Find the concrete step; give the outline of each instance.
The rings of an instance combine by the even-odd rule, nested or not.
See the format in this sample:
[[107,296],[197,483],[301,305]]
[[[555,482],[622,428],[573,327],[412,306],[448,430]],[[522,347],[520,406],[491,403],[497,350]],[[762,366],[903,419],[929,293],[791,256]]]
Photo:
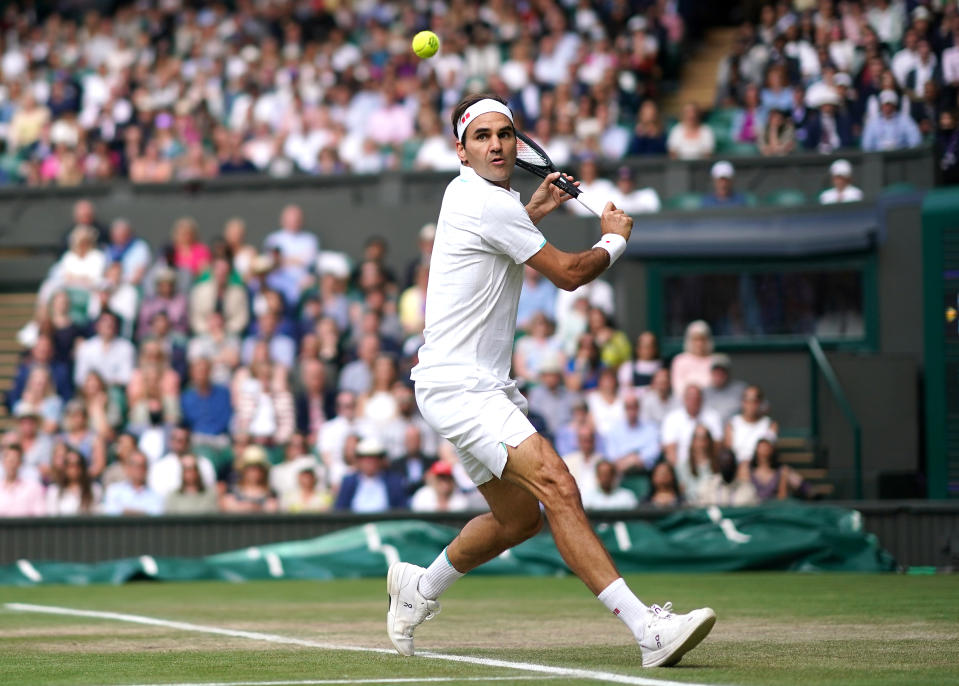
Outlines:
[[779,458],[781,462],[792,465],[812,465],[816,460],[816,454],[811,451],[779,451]]
[[24,350],[23,346],[18,341],[13,338],[8,338],[0,337],[0,351],[7,352],[19,352]]
[[711,108],[715,99],[715,89],[717,72],[720,61],[730,53],[738,29],[734,27],[716,27],[708,31],[702,42],[695,46],[695,52],[689,56],[683,65],[679,88],[673,93],[664,98],[662,109],[666,116],[677,116],[683,104],[687,102],[694,102],[704,108]]
[[820,483],[816,484],[810,484],[808,487],[808,492],[810,497],[827,499],[832,497],[835,492],[835,486],[830,483]]
[[0,292],[0,307],[7,305],[27,305],[32,308],[35,304],[37,299],[37,292],[18,292],[4,293]]
[[797,468],[795,471],[808,481],[821,481],[827,478],[828,473],[828,469],[822,468]]

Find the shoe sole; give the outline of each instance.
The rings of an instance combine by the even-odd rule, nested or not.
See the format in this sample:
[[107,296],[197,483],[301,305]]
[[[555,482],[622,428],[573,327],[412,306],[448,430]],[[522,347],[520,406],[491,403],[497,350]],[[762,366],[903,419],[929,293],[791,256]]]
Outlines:
[[677,664],[685,654],[697,646],[710,632],[716,622],[715,612],[708,608],[708,614],[697,624],[690,628],[689,632],[679,640],[678,645],[669,652],[657,656],[648,662],[644,659],[643,668],[654,667],[668,667]]

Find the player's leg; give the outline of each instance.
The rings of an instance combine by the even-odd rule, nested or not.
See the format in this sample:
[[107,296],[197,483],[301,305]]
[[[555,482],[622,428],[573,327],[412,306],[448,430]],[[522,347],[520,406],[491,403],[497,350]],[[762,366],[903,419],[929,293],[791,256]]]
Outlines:
[[642,648],[644,666],[668,666],[676,663],[708,634],[715,622],[715,613],[708,608],[681,615],[670,613],[671,605],[646,607],[631,591],[619,574],[610,556],[594,532],[583,509],[578,488],[566,465],[548,442],[538,434],[534,434],[517,446],[508,450],[509,455],[502,478],[521,487],[543,504],[557,548],[568,566],[606,606],[627,625]]

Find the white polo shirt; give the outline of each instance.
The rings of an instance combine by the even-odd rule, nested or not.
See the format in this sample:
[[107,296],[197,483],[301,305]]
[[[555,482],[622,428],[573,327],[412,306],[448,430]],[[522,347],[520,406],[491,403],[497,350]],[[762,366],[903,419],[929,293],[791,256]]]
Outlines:
[[841,193],[837,188],[833,187],[822,192],[819,197],[820,204],[833,204],[845,202],[855,202],[863,200],[863,192],[857,187],[850,185],[845,188]]
[[482,380],[494,387],[508,382],[518,302],[522,286],[523,264],[546,244],[546,240],[530,219],[517,191],[504,189],[480,177],[472,168],[463,166],[458,177],[448,184],[441,207],[431,261],[425,311],[425,341],[419,352],[419,363],[412,371],[411,378],[420,386],[461,385],[469,388],[477,386]]

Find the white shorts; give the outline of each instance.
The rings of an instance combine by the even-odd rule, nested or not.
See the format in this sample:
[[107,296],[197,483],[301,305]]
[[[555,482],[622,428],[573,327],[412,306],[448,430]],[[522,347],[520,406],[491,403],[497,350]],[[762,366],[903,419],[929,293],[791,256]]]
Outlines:
[[514,447],[536,432],[526,415],[528,404],[514,383],[491,389],[467,388],[461,386],[435,386],[415,384],[415,395],[418,406],[425,420],[438,433],[453,444],[461,462],[473,482],[478,486],[489,481],[494,477],[501,478],[507,459],[506,445]]

